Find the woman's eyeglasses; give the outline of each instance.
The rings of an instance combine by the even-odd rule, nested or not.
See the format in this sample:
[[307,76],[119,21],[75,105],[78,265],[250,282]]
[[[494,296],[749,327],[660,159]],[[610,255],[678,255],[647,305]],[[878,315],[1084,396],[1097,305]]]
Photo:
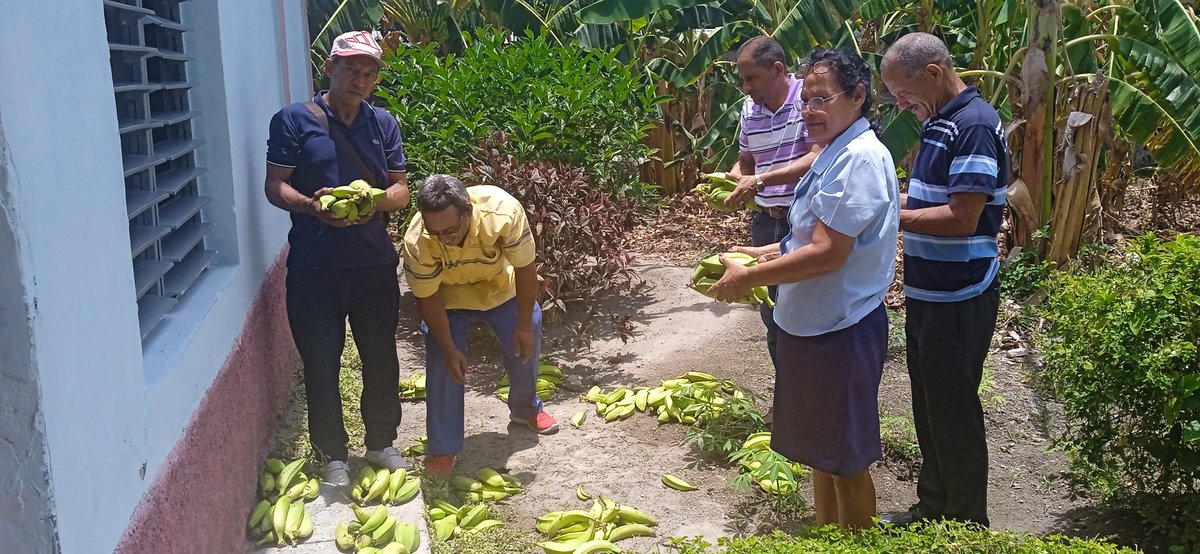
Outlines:
[[819,96],[815,96],[803,101],[802,110],[807,109],[811,111],[823,111],[829,101],[845,93],[847,90],[843,90],[833,95],[823,97]]

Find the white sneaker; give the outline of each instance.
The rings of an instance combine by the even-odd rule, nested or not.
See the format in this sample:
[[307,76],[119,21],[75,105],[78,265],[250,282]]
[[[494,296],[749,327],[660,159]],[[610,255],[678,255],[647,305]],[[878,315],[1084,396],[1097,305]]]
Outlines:
[[407,459],[394,448],[390,446],[378,451],[367,451],[364,457],[365,460],[374,465],[386,468],[390,471],[395,471],[402,468],[407,470],[411,468],[410,464]]
[[342,461],[331,461],[326,466],[324,478],[324,482],[336,487],[343,487],[350,484],[350,480],[349,469],[347,463]]

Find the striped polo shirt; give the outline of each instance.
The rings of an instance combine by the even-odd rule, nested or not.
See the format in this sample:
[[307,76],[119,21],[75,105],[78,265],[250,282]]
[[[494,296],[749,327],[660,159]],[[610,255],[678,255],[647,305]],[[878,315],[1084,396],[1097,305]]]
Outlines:
[[[772,112],[764,106],[756,103],[749,97],[745,99],[742,111],[739,144],[742,153],[751,155],[755,162],[755,174],[762,174],[768,171],[785,167],[807,153],[807,130],[801,115],[802,102],[801,97],[802,81],[789,73],[788,95],[777,112]],[[755,195],[755,203],[765,207],[785,207],[791,204],[797,182],[766,187],[764,191]]]
[[934,236],[907,231],[903,233],[905,295],[910,298],[932,302],[954,302],[970,299],[984,292],[993,282],[999,269],[997,236],[1000,229],[1007,192],[1008,155],[1002,123],[996,110],[982,99],[974,87],[969,87],[953,99],[923,125],[918,153],[912,167],[906,208],[911,210],[947,205],[953,193],[983,193],[989,197],[973,235],[958,237]]

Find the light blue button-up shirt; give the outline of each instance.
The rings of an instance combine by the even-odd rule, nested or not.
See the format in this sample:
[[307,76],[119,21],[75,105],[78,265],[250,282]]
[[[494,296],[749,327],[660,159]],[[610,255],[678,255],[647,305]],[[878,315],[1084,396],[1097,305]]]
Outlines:
[[780,285],[774,315],[775,320],[784,331],[796,336],[816,336],[852,326],[878,307],[894,277],[896,248],[900,209],[898,184],[892,156],[871,130],[866,119],[859,119],[820,153],[810,170],[797,186],[789,214],[790,233],[780,245],[784,256],[810,244],[818,219],[834,231],[854,238],[854,245],[844,265],[835,271],[808,280]]

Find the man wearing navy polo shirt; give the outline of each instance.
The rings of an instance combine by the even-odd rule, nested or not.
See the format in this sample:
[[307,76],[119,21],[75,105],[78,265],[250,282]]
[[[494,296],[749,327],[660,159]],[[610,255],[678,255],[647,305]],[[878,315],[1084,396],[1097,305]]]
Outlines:
[[958,77],[945,44],[932,34],[912,33],[899,38],[885,53],[881,76],[900,108],[912,111],[924,124],[900,223],[903,232],[907,362],[912,388],[914,420],[923,461],[917,487],[918,503],[906,512],[884,519],[900,526],[924,519],[948,518],[989,526],[987,511],[988,454],[983,413],[978,394],[984,364],[995,327],[999,299],[997,237],[1006,201],[1008,156],[1000,115]]
[[[325,482],[342,488],[349,483],[347,436],[343,420],[339,380],[347,317],[362,363],[361,411],[366,429],[366,461],[395,470],[408,464],[393,446],[401,418],[398,362],[395,339],[399,302],[396,249],[387,231],[388,213],[407,207],[409,200],[405,158],[398,124],[392,115],[365,102],[376,86],[383,51],[369,31],[344,33],[335,40],[325,67],[331,89],[319,92],[311,103],[300,102],[286,106],[271,119],[268,144],[265,191],[270,203],[291,213],[286,285],[286,303],[291,331],[304,366],[310,439],[316,453],[326,461]],[[316,199],[333,187],[363,179],[388,193],[376,203],[376,210],[352,223],[332,217]],[[335,126],[349,140],[339,148],[329,132]],[[356,162],[345,146],[357,151],[363,163]]]

